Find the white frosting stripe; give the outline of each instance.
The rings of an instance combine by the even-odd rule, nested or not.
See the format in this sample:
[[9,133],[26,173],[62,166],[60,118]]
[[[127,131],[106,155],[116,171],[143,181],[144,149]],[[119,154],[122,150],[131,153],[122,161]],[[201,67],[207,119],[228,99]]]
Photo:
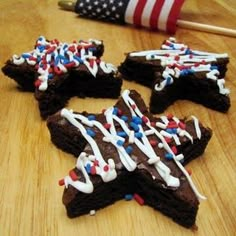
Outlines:
[[[103,141],[111,143],[116,149],[122,164],[129,171],[134,171],[138,165],[132,158],[132,146],[124,146],[125,139],[131,143],[136,145],[147,157],[148,164],[153,165],[158,173],[166,183],[167,186],[174,187],[180,187],[180,180],[172,175],[170,169],[157,155],[147,136],[151,134],[156,136],[160,141],[158,145],[159,148],[164,148],[167,154],[171,155],[177,165],[186,177],[191,187],[196,195],[200,200],[205,198],[198,192],[189,175],[180,162],[184,158],[182,153],[177,155],[175,150],[171,148],[166,140],[166,137],[174,140],[178,146],[180,141],[177,134],[180,134],[183,130],[186,136],[191,136],[188,132],[179,128],[173,134],[168,131],[168,127],[175,126],[181,121],[177,118],[172,116],[172,124],[165,115],[161,117],[162,122],[166,125],[162,128],[158,122],[157,123],[162,130],[159,132],[156,128],[152,126],[150,120],[142,114],[133,99],[129,96],[130,92],[129,90],[125,90],[122,95],[123,100],[129,109],[133,119],[139,119],[139,121],[136,120],[135,127],[127,125],[129,124],[115,113],[117,108],[112,107],[106,110],[104,114],[109,127],[105,128],[103,124],[96,120],[95,116],[91,118],[79,114],[75,114],[71,111],[64,109],[61,111],[61,115],[69,121],[74,126],[78,129],[90,145],[93,152],[93,154],[82,153],[78,158],[77,164],[77,168],[82,171],[85,178],[85,183],[78,180],[74,180],[68,175],[64,180],[66,187],[69,184],[83,192],[88,193],[93,191],[93,186],[90,180],[88,173],[100,175],[104,182],[111,181],[117,177],[117,173],[115,169],[115,164],[112,158],[108,159],[108,164],[104,159],[94,138],[93,131],[89,134],[84,125],[88,127],[95,128],[101,132],[104,136]],[[201,132],[197,118],[192,116],[197,136],[200,140],[201,136]],[[144,125],[148,126],[149,130],[144,131],[143,126]],[[119,133],[122,133],[126,138],[120,136]],[[116,127],[120,127],[119,131],[116,130]]]

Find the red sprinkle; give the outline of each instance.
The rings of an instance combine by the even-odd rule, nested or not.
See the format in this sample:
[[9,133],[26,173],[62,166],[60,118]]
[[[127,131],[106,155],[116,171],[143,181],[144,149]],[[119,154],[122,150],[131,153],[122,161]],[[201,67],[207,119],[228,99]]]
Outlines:
[[90,59],[89,62],[91,68],[93,68],[95,60],[94,59]]
[[94,164],[92,167],[91,165],[90,173],[93,175],[97,174],[96,173],[96,166]]
[[175,56],[175,60],[178,61],[179,61],[180,57],[181,56],[176,55],[178,56]]
[[56,65],[54,68],[54,72],[59,75],[63,73]]
[[117,114],[118,116],[122,116],[123,113],[121,109],[118,109]]
[[106,173],[109,169],[109,166],[107,165],[106,164],[103,168],[103,169]]
[[133,197],[140,205],[144,205],[144,200],[141,196],[136,193],[133,195]]
[[99,161],[98,160],[94,160],[94,166],[99,166]]
[[192,175],[192,170],[188,168],[188,169],[185,170],[187,171],[189,175]]
[[58,184],[61,186],[65,185],[64,179],[60,179],[62,180],[59,180]]
[[73,61],[64,65],[66,66],[64,67],[69,68],[75,66],[75,62]]
[[37,79],[34,83],[35,87],[37,87],[38,88],[41,84],[41,80]]
[[171,141],[171,138],[165,137],[165,141],[168,143],[172,142]]
[[74,171],[75,170],[70,170],[69,173],[70,176],[73,181],[79,180],[78,179],[78,177]]
[[168,114],[167,117],[170,121],[173,117],[173,114]]
[[142,116],[142,120],[145,124],[146,123],[148,122],[148,118],[146,116]]
[[178,126],[182,129],[186,129],[186,124],[180,121],[178,124]]
[[170,121],[167,126],[167,128],[178,128],[178,124],[174,121]]
[[74,53],[76,49],[75,50],[75,46],[71,45],[73,46],[68,47],[68,50]]
[[157,145],[157,141],[152,139],[150,140],[149,141],[152,147],[155,147]]
[[96,63],[99,65],[101,61],[100,59],[96,59]]
[[29,60],[37,61],[37,58],[36,58],[32,56],[31,57],[30,55]]
[[132,105],[131,106],[132,109],[136,109],[136,105],[134,104]]
[[111,125],[112,124],[106,123],[103,125],[105,129],[110,129]]
[[156,123],[154,122],[152,122],[150,123],[152,127],[155,127],[156,125]]
[[177,155],[178,150],[177,150],[176,146],[172,146],[171,149],[175,155],[176,153]]

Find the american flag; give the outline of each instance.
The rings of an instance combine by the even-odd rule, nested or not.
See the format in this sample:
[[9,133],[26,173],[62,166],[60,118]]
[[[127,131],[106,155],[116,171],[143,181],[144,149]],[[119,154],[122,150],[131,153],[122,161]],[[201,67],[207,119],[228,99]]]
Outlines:
[[148,27],[152,29],[165,31],[173,34],[176,30],[176,23],[184,0],[78,0],[75,7],[75,11],[81,16],[90,18],[112,22],[122,24],[128,23],[137,26],[141,26]]

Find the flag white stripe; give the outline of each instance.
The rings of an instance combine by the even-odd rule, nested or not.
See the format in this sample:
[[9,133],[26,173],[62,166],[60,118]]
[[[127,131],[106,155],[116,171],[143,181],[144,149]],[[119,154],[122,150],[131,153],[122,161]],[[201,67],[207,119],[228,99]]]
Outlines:
[[157,1],[151,0],[147,0],[147,1],[142,14],[141,23],[142,26],[150,27],[150,19],[153,8],[156,2]]
[[174,0],[168,0],[164,1],[164,3],[160,13],[159,18],[157,23],[158,25],[158,29],[165,31],[167,30],[167,21],[171,10],[174,3]]
[[133,23],[133,18],[137,4],[138,4],[139,0],[130,0],[126,9],[125,16],[125,22],[128,23],[133,24],[134,22]]

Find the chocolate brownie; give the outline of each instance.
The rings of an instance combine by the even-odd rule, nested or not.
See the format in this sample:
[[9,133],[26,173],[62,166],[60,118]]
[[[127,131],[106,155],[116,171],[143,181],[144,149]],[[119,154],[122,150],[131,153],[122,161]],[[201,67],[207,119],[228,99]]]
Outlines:
[[163,43],[160,50],[153,50],[134,52],[128,53],[123,63],[118,68],[122,78],[129,80],[135,81],[148,87],[152,88],[152,93],[150,101],[150,111],[153,113],[161,113],[170,105],[179,99],[186,99],[203,105],[209,108],[222,112],[227,112],[230,106],[229,89],[225,88],[225,76],[229,59],[228,54],[220,54],[204,52],[190,49],[187,45],[181,43],[177,43],[173,37]]
[[85,97],[114,98],[119,97],[122,83],[122,80],[116,76],[116,68],[111,64],[103,62],[100,58],[104,51],[104,46],[102,41],[96,40],[92,40],[69,43],[63,43],[56,40],[48,40],[41,36],[36,42],[34,49],[30,52],[24,53],[20,56],[13,55],[12,59],[8,60],[2,69],[3,73],[16,81],[23,90],[31,91],[35,91],[35,97],[38,101],[41,117],[45,118],[49,115],[54,113],[65,106],[69,98],[73,96]]
[[70,171],[68,176],[59,181],[60,185],[65,185],[63,196],[63,203],[66,208],[68,216],[72,218],[90,213],[94,215],[94,211],[107,206],[125,197],[130,198],[131,194],[141,205],[145,204],[161,212],[182,226],[189,227],[194,227],[200,199],[206,199],[198,191],[183,165],[203,154],[212,133],[210,129],[204,127],[194,115],[189,119],[179,119],[172,115],[163,116],[156,118],[150,113],[140,95],[134,90],[125,90],[116,104],[99,114],[91,114],[86,112],[78,113],[65,108],[53,115],[48,117],[47,122],[52,142],[59,148],[78,157],[76,167]]

